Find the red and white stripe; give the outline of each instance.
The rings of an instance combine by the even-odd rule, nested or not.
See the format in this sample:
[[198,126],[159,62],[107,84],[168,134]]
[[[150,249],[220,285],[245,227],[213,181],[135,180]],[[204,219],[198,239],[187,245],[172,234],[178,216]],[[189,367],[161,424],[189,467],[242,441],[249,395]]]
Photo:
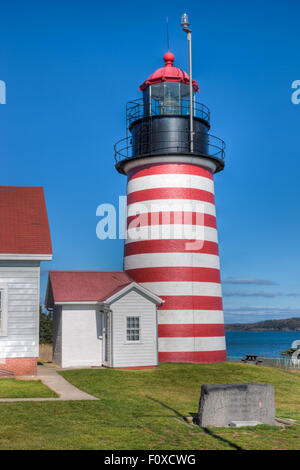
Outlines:
[[196,164],[167,162],[141,166],[131,169],[128,175],[127,196],[127,213],[128,237],[125,244],[124,263],[125,269],[134,280],[164,299],[164,305],[159,309],[158,336],[160,361],[194,362],[217,362],[226,360],[226,353],[218,245],[214,198],[213,172]]

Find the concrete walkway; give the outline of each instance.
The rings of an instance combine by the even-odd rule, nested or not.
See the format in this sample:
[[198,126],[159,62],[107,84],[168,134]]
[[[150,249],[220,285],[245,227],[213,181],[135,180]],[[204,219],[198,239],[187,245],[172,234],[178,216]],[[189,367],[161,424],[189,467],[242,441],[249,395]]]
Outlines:
[[43,366],[38,366],[37,379],[41,380],[44,384],[58,394],[60,398],[4,398],[0,399],[0,402],[33,402],[52,401],[91,400],[99,400],[99,399],[82,391],[76,387],[71,384],[60,375],[57,372],[55,368],[49,367],[42,365]]

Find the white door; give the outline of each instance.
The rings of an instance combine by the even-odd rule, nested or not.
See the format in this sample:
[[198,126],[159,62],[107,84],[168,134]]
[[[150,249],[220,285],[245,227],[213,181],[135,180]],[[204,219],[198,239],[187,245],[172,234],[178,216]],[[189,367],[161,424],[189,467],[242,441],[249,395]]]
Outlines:
[[108,312],[104,312],[103,315],[103,359],[102,361],[104,366],[110,367],[110,353],[111,349],[110,344],[111,339],[110,330],[110,315]]

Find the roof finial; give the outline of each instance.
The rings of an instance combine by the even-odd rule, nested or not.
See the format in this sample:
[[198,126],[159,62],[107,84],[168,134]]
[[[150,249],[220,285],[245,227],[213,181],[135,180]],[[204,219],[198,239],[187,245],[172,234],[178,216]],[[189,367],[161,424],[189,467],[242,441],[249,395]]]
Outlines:
[[168,51],[164,56],[165,66],[173,66],[173,63],[175,59],[174,55],[170,52]]

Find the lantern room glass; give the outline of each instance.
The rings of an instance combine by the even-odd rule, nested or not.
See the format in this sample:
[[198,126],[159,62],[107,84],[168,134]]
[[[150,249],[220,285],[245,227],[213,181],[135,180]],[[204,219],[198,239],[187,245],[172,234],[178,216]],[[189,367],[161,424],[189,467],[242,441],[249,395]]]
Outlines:
[[189,89],[189,85],[178,82],[162,82],[151,85],[145,89],[143,93],[144,109],[144,116],[155,115],[190,115]]

